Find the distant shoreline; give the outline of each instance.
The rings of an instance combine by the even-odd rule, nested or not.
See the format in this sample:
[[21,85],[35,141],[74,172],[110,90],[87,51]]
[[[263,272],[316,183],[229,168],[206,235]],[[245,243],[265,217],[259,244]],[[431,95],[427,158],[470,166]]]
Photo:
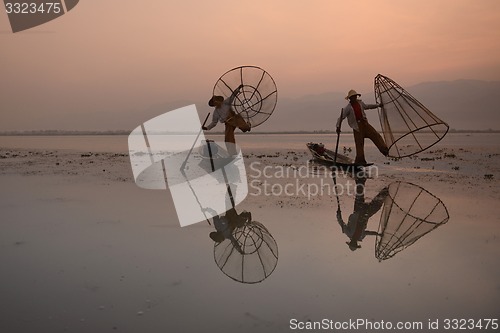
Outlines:
[[[38,131],[34,130],[32,131],[6,131],[0,132],[0,136],[93,136],[104,135],[108,136],[112,135],[123,136],[129,136],[130,131],[121,130],[119,131],[69,131],[47,130]],[[285,134],[289,135],[298,134],[336,134],[336,132],[334,131],[321,130],[323,131],[266,131],[258,132],[258,131],[246,133],[246,135],[279,134]],[[500,133],[500,129],[498,130],[491,129],[485,130],[480,130],[450,129],[448,133]],[[206,135],[223,135],[223,132],[210,132]],[[344,131],[341,133],[352,133],[352,131]]]

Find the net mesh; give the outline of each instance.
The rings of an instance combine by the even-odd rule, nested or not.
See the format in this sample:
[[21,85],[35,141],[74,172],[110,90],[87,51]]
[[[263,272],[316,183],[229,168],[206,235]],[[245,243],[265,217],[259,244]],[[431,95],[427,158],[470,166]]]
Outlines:
[[379,74],[375,78],[375,96],[377,103],[383,103],[383,105],[379,110],[379,115],[382,129],[386,143],[389,148],[389,157],[398,158],[410,156],[420,152],[432,146],[441,140],[448,133],[449,126],[435,115],[399,85],[388,77]]
[[227,276],[239,282],[248,284],[257,283],[262,281],[272,274],[278,262],[278,249],[276,241],[265,227],[260,223],[255,221],[250,221],[245,223],[242,227],[236,228],[233,232],[234,240],[226,239],[220,243],[214,244],[214,258],[217,265]]
[[440,226],[446,223],[449,219],[448,211],[442,201],[424,189],[414,184],[399,181],[390,184],[388,189],[389,193],[383,208],[375,248],[375,256],[379,261],[388,259],[411,245],[428,233]]
[[233,110],[241,116],[254,127],[258,126],[267,120],[273,112],[277,103],[277,87],[272,77],[264,70],[259,67],[253,66],[242,66],[233,69],[227,72],[220,77],[216,83],[213,90],[213,95],[220,95],[225,98],[229,97],[238,86],[243,85],[243,86],[234,100],[233,105]]

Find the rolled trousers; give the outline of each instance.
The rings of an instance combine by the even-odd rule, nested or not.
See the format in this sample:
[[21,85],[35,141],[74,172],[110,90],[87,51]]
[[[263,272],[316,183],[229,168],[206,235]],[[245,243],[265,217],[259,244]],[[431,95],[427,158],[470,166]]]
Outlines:
[[230,114],[228,118],[225,122],[225,142],[235,143],[235,137],[234,133],[236,128],[238,128],[244,132],[250,131],[251,128],[249,124],[245,121],[241,115],[237,114],[233,111],[230,111]]
[[377,147],[381,153],[386,157],[388,153],[388,148],[384,140],[380,134],[370,125],[366,119],[363,119],[357,122],[359,131],[353,129],[355,143],[356,147],[356,153],[355,164],[366,164],[364,152],[364,139],[369,138]]

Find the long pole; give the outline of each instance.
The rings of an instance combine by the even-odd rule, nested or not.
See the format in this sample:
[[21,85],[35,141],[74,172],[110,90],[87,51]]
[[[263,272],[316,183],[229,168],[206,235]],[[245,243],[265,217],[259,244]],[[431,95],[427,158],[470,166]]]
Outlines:
[[[184,170],[188,159],[200,135],[209,117],[210,113],[208,113],[198,134],[195,140],[194,141],[192,146],[186,158],[181,166],[180,170],[183,175],[186,179],[186,181],[197,202],[198,203],[203,214],[208,224],[211,225],[211,224],[204,210],[199,199],[191,185],[189,180],[186,175]],[[209,148],[210,150],[210,145]]]
[[343,108],[341,109],[340,118],[340,122],[337,131],[337,138],[335,151],[334,164],[336,164],[337,157],[339,144],[340,132],[342,121]]
[[340,122],[337,131],[337,138],[335,151],[334,164],[334,170],[332,170],[332,176],[334,184],[334,189],[336,196],[338,206],[337,213],[337,214],[341,213],[340,206],[340,202],[337,190],[336,173],[337,169],[337,165],[336,165],[338,150],[339,144],[340,132],[342,121],[343,107],[341,110],[340,118]]
[[205,125],[210,115],[210,113],[208,113],[204,121],[202,126],[199,131],[197,136],[193,143],[193,144],[190,150],[181,166],[181,170],[184,170],[185,167],[188,159],[191,154],[194,147],[196,143],[197,142],[200,135],[203,130],[203,128]]

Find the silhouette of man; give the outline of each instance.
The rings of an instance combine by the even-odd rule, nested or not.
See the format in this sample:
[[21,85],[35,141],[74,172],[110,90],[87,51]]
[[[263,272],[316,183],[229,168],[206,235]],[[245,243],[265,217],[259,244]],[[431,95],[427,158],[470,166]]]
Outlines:
[[364,153],[364,139],[368,138],[373,141],[379,150],[384,156],[388,155],[389,150],[384,140],[381,136],[367,121],[365,111],[367,109],[374,109],[382,106],[382,103],[378,104],[365,104],[362,100],[358,100],[358,96],[362,96],[354,90],[350,90],[346,98],[349,102],[349,104],[343,108],[342,115],[337,119],[336,129],[337,133],[340,133],[340,125],[342,120],[347,117],[349,126],[353,129],[354,138],[356,147],[356,153],[355,164],[360,165],[365,165],[367,164]]
[[241,85],[235,89],[229,97],[225,99],[221,96],[214,95],[208,102],[209,106],[215,107],[213,114],[212,122],[208,125],[201,128],[204,130],[209,130],[216,126],[218,121],[225,124],[225,142],[235,143],[235,137],[234,133],[236,128],[240,128],[244,133],[251,130],[250,124],[245,121],[241,115],[235,113],[231,106],[234,100],[243,86]]
[[362,247],[357,243],[364,239],[366,235],[377,235],[378,232],[366,230],[369,218],[379,211],[383,204],[388,194],[388,188],[386,187],[381,190],[375,198],[374,197],[370,203],[365,202],[364,192],[365,188],[366,177],[356,177],[356,191],[354,207],[354,211],[349,217],[347,225],[343,220],[340,208],[337,212],[337,220],[342,229],[342,232],[351,240],[346,243],[352,251],[354,251]]

